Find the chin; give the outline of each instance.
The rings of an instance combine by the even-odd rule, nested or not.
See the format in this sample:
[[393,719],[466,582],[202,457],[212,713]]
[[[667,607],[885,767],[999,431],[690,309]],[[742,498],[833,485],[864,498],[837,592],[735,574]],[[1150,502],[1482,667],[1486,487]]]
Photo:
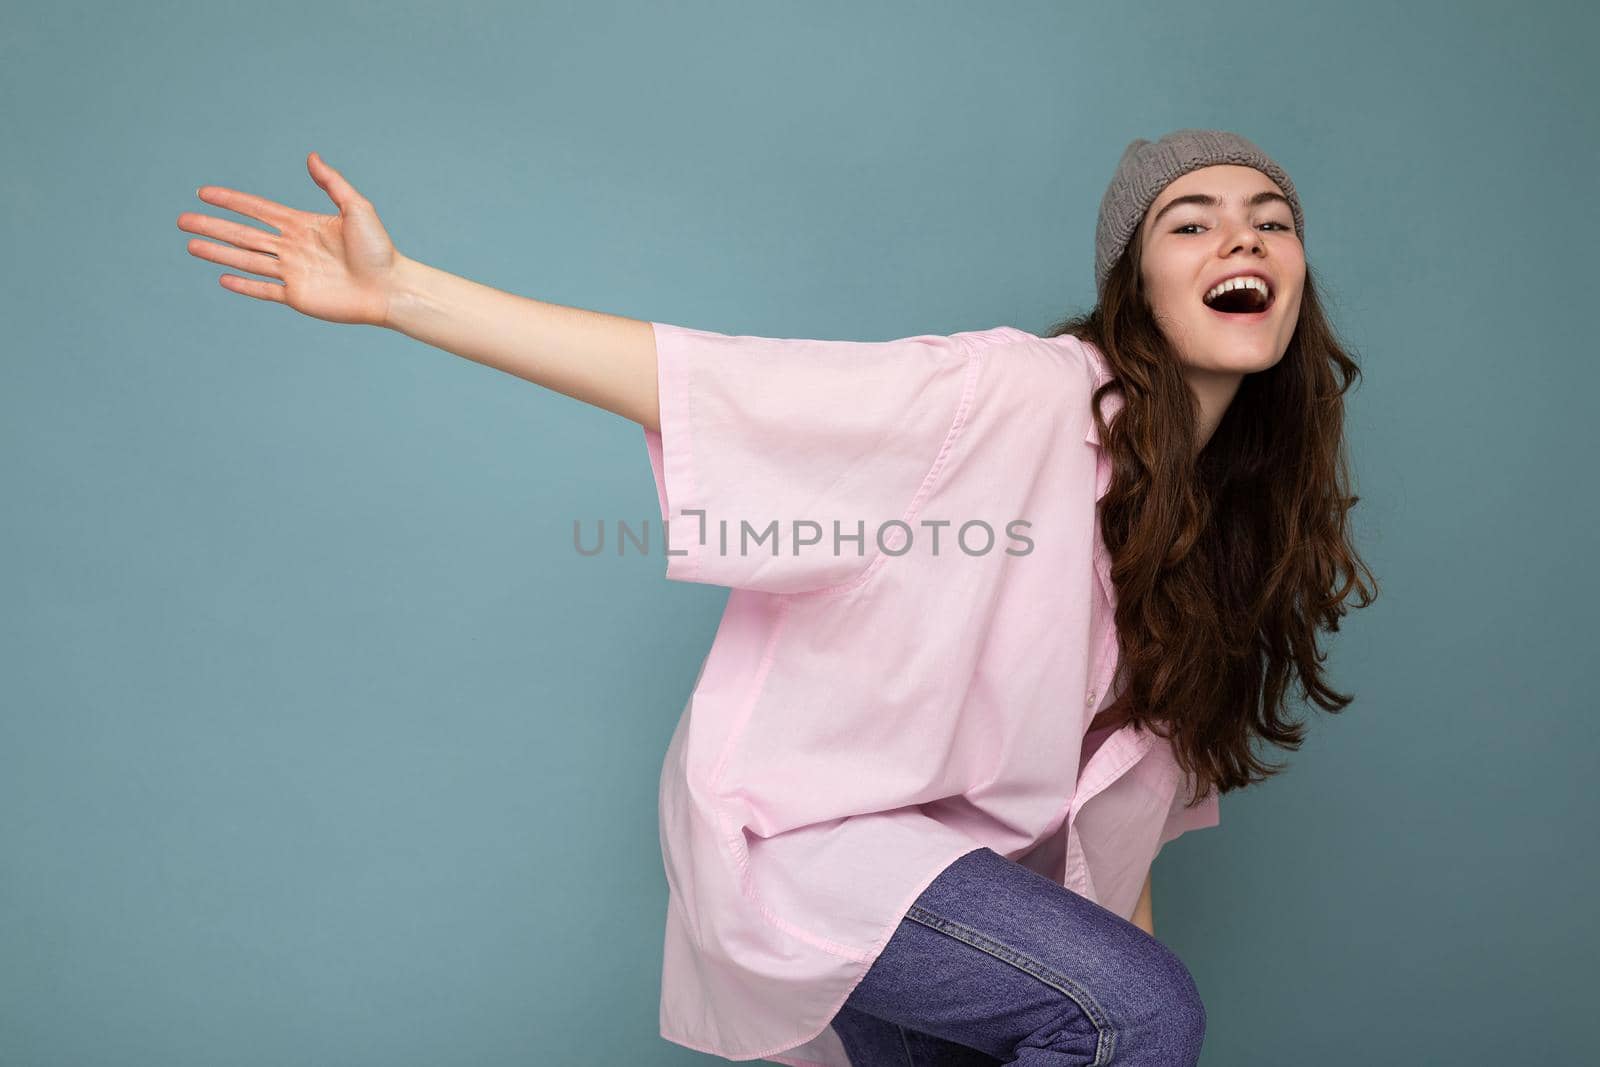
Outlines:
[[1195,358],[1184,357],[1184,364],[1191,370],[1221,374],[1249,374],[1269,369],[1281,359],[1286,349],[1274,346],[1269,349],[1259,348],[1252,350],[1252,346],[1236,344],[1206,352]]

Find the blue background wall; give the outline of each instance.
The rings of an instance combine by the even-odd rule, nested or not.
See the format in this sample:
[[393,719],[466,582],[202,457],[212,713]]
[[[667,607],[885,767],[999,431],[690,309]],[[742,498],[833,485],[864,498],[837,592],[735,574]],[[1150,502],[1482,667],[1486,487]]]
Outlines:
[[545,300],[727,332],[874,339],[1011,324],[1036,331],[1090,301],[1096,204],[1125,143],[1182,126],[1223,126],[1249,135],[1287,166],[1307,206],[1309,255],[1366,380],[1348,399],[1358,542],[1384,593],[1331,641],[1333,682],[1358,698],[1339,718],[1317,713],[1288,774],[1223,800],[1223,826],[1176,841],[1156,863],[1157,930],[1192,967],[1208,1005],[1207,1065],[1576,1062],[1592,1054],[1597,732],[1593,679],[1596,172],[1595,8],[1572,4],[591,3],[5,5],[1,17],[4,388],[0,390],[0,635],[0,1064],[47,1065],[706,1063],[655,1034],[664,883],[654,809],[660,759],[727,592],[664,581],[662,557],[580,558],[570,546],[573,519],[643,522],[657,507],[639,426],[389,332],[332,325],[223,290],[174,224],[201,184],[231,185],[310,210],[333,210],[303,165],[316,148],[375,203],[402,252],[450,271]]

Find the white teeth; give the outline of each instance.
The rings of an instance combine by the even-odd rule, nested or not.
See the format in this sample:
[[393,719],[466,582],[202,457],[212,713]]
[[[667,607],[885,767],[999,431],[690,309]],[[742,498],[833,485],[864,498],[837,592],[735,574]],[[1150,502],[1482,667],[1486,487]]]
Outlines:
[[1264,298],[1270,299],[1270,290],[1265,280],[1256,276],[1241,276],[1225,280],[1206,293],[1202,301],[1209,304],[1225,292],[1235,289],[1248,287],[1258,290]]

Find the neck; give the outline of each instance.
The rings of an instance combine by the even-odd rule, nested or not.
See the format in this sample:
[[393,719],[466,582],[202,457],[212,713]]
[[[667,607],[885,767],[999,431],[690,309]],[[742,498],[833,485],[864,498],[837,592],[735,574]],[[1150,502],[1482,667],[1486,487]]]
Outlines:
[[1222,372],[1186,369],[1186,378],[1197,403],[1197,420],[1195,453],[1203,450],[1222,419],[1239,388],[1243,375],[1236,372]]

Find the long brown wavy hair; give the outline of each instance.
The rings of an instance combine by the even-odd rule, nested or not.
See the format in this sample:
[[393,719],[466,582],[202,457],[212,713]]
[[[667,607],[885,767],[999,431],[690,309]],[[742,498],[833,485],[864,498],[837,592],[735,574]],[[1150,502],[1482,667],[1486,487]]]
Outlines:
[[[1131,721],[1170,741],[1176,760],[1193,781],[1194,798],[1262,782],[1287,766],[1263,762],[1252,748],[1256,739],[1293,751],[1301,746],[1305,727],[1287,717],[1286,698],[1292,674],[1300,680],[1300,696],[1331,712],[1341,711],[1353,698],[1332,689],[1324,677],[1318,632],[1336,632],[1353,589],[1362,608],[1377,598],[1377,581],[1351,544],[1346,514],[1360,498],[1349,492],[1342,398],[1361,373],[1328,323],[1309,262],[1295,330],[1283,356],[1273,367],[1246,375],[1211,439],[1196,455],[1197,409],[1174,347],[1161,332],[1140,281],[1140,241],[1136,236],[1111,271],[1096,308],[1056,323],[1045,336],[1070,334],[1099,348],[1112,375],[1093,395],[1092,416],[1112,462],[1112,478],[1100,505],[1101,534],[1112,561],[1122,694],[1101,715],[1120,724]],[[1124,406],[1108,426],[1100,409],[1102,397],[1119,389]]]

